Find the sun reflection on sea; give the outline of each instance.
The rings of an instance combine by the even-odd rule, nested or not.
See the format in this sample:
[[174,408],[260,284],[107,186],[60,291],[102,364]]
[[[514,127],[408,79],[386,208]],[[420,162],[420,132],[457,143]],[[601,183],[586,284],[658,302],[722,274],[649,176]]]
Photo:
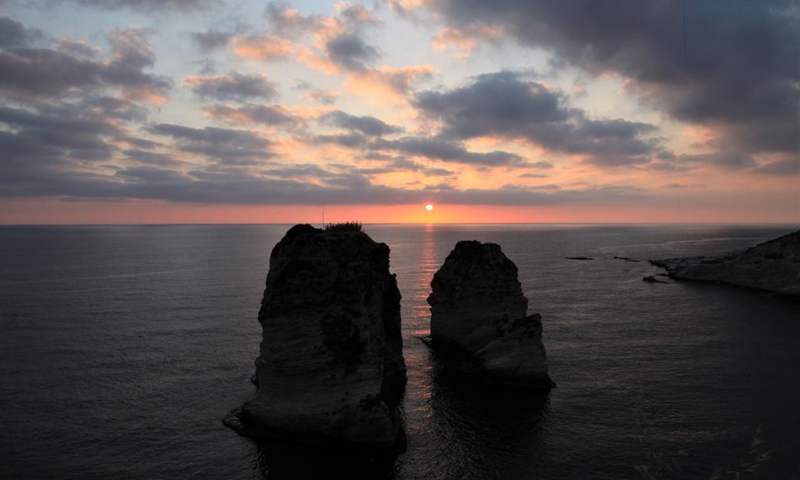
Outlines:
[[432,224],[427,224],[424,231],[422,249],[422,255],[419,272],[415,280],[414,304],[412,310],[415,326],[414,335],[419,336],[430,335],[430,328],[429,319],[430,311],[427,302],[427,298],[430,292],[430,283],[434,275],[438,268],[438,261],[435,254],[434,227]]
[[439,260],[436,254],[435,227],[432,223],[424,227],[421,244],[413,272],[405,289],[408,316],[403,317],[403,322],[406,326],[404,354],[408,371],[408,380],[405,405],[406,429],[412,435],[430,426],[432,387],[432,364],[429,350],[419,339],[430,334],[430,311],[427,302],[432,278],[438,268]]

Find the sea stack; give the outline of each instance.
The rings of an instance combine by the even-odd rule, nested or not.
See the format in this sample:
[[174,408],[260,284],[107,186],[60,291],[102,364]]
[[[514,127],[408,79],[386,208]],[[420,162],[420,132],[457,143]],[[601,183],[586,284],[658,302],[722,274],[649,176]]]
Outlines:
[[290,440],[378,454],[402,451],[405,446],[403,427],[397,409],[406,381],[400,323],[400,295],[394,275],[389,273],[389,247],[374,241],[357,225],[346,224],[323,230],[307,225],[295,225],[274,248],[270,257],[270,267],[258,319],[262,327],[260,355],[256,361],[258,390],[255,398],[227,416],[225,423],[244,435],[272,439]]
[[431,309],[431,344],[458,374],[489,384],[548,389],[554,385],[548,375],[548,363],[542,339],[542,323],[540,314],[527,315],[528,301],[522,292],[516,265],[504,255],[499,245],[474,241],[459,241],[431,282],[432,292],[428,298]]

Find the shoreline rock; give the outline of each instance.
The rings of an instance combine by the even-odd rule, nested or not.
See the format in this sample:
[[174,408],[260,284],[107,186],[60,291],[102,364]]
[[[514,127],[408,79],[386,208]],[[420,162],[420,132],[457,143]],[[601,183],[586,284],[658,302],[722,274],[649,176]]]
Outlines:
[[262,328],[260,355],[256,361],[258,390],[255,398],[229,414],[223,423],[245,436],[327,446],[373,455],[401,453],[405,448],[405,434],[398,408],[406,381],[400,326],[400,295],[394,275],[389,273],[389,248],[360,231],[324,231],[305,224],[291,228],[273,250],[259,317]]
[[760,244],[738,253],[731,253],[715,256],[706,256],[650,260],[651,264],[665,269],[669,277],[682,280],[728,284],[772,293],[788,297],[800,298],[800,230]]
[[650,283],[658,283],[667,284],[670,282],[666,282],[661,280],[656,279],[654,275],[648,275],[650,276],[646,276],[641,279],[645,282]]
[[432,291],[428,299],[431,310],[431,336],[429,344],[445,357],[445,362],[462,376],[482,383],[542,389],[551,389],[554,385],[548,374],[548,363],[542,339],[542,323],[540,314],[527,315],[528,301],[522,293],[516,266],[503,254],[499,245],[474,241],[462,241],[457,244],[431,282]]

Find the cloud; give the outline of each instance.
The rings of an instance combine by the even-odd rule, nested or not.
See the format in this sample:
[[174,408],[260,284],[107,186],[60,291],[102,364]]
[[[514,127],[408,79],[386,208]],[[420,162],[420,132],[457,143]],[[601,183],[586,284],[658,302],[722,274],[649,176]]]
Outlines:
[[430,91],[420,92],[417,96],[414,105],[428,115],[441,118],[445,123],[443,134],[455,138],[467,138],[499,134],[522,137],[530,137],[534,135],[532,129],[541,125],[557,124],[569,119],[570,114],[564,104],[565,100],[563,95],[541,84],[522,81],[518,75],[511,72],[504,71],[499,73],[479,75],[470,85],[444,92]]
[[330,16],[318,15],[304,15],[298,10],[289,7],[283,2],[270,2],[267,8],[267,15],[272,31],[283,36],[295,38],[310,34],[325,42],[346,32],[361,33],[367,27],[379,25],[381,21],[380,17],[375,13],[371,12],[362,5],[353,5],[342,2],[335,4],[336,14]]
[[685,184],[675,183],[671,183],[663,186],[666,188],[675,190],[682,189],[693,189],[704,188],[704,185],[700,184]]
[[144,73],[144,69],[151,67],[155,64],[155,53],[146,38],[147,32],[137,29],[109,31],[108,40],[111,46],[111,60],[97,60],[69,52],[26,46],[0,49],[0,91],[25,99],[46,98],[58,99],[68,96],[93,91],[99,88],[120,88],[129,98],[157,103],[163,103],[171,86],[170,78]]
[[192,32],[191,35],[192,41],[199,50],[204,53],[210,53],[216,50],[225,48],[230,42],[234,35],[232,32],[226,32],[214,29],[210,29],[204,32]]
[[116,121],[120,120],[128,122],[141,122],[147,119],[148,110],[139,103],[133,101],[128,99],[108,96],[85,96],[76,106],[84,111],[82,113],[92,117],[109,121]]
[[377,139],[370,145],[371,149],[396,151],[404,154],[448,162],[485,166],[511,165],[522,160],[520,156],[511,153],[500,151],[494,151],[486,153],[470,152],[461,145],[436,138],[416,137],[409,136],[394,140]]
[[[6,132],[6,144],[11,150],[0,149],[10,157],[5,161],[16,162],[36,161],[36,157],[29,158],[22,152],[38,152],[45,158],[73,162],[107,160],[116,149],[105,140],[122,132],[109,109],[100,115],[91,115],[91,109],[86,104],[44,107],[39,113],[23,109],[0,107],[0,123],[12,128],[14,132]],[[13,150],[17,151],[19,158],[13,158]]]
[[116,172],[115,176],[136,180],[140,180],[150,184],[157,185],[161,183],[170,183],[183,180],[186,178],[184,174],[172,170],[152,167],[129,167]]
[[380,57],[379,51],[365,40],[367,30],[381,23],[380,16],[360,5],[337,4],[335,15],[305,15],[283,4],[273,2],[267,7],[270,29],[257,35],[237,37],[234,41],[236,53],[248,58],[268,60],[285,59],[292,54],[299,61],[330,75],[340,74],[349,76],[348,87],[355,94],[384,98],[396,101],[408,95],[418,83],[431,78],[436,71],[431,65],[415,65],[399,67],[375,66]]
[[328,71],[343,69],[347,71],[362,71],[379,57],[377,50],[362,39],[365,27],[377,25],[381,19],[361,5],[336,4],[336,13],[330,16],[316,15],[306,16],[282,3],[271,2],[267,7],[267,13],[269,29],[253,35],[240,35],[233,38],[234,50],[239,56],[266,61],[282,60],[292,55],[316,68]]
[[325,49],[329,59],[333,64],[345,69],[358,72],[363,72],[367,70],[368,65],[379,58],[379,54],[375,48],[367,44],[360,38],[356,35],[350,34],[342,34],[328,41],[325,45]]
[[756,173],[770,175],[786,176],[792,178],[797,182],[800,177],[800,155],[790,155],[785,157],[770,161],[759,165],[751,170]]
[[[361,174],[366,175],[375,175],[401,172],[406,173],[411,172],[420,174],[425,177],[440,177],[456,175],[456,172],[447,169],[434,167],[428,167],[419,163],[400,157],[390,157],[391,161],[386,162],[384,165],[376,167],[367,167],[369,168],[360,167],[356,170]],[[383,161],[386,159],[378,159],[378,161]]]
[[79,4],[90,7],[108,9],[117,9],[128,8],[145,12],[180,11],[184,12],[205,10],[211,8],[219,6],[221,4],[220,0],[72,0]]
[[277,177],[293,179],[310,177],[319,178],[327,178],[333,175],[330,172],[315,164],[294,164],[292,165],[286,165],[267,169],[262,171],[264,174]]
[[98,47],[92,45],[84,41],[67,39],[61,39],[58,43],[58,50],[67,54],[79,57],[96,58],[101,51]]
[[455,175],[455,172],[447,169],[439,168],[426,168],[422,170],[424,175],[427,177],[432,176],[448,176]]
[[720,167],[725,169],[734,170],[742,169],[752,167],[756,165],[754,158],[750,155],[746,153],[735,151],[723,151],[718,152],[699,154],[685,154],[676,156],[674,162],[679,164],[694,163]]
[[546,174],[533,173],[529,172],[528,173],[524,173],[518,176],[518,178],[535,178],[539,179],[543,178],[547,178],[550,176]]
[[388,155],[370,152],[358,158],[360,161],[377,162],[381,162],[385,165],[378,167],[372,167],[368,168],[360,167],[358,171],[365,173],[368,171],[374,173],[387,173],[400,171],[411,172],[418,172],[427,168],[424,165],[401,156]]
[[[399,67],[375,66],[380,57],[380,52],[365,39],[367,31],[382,22],[378,15],[362,6],[340,3],[336,5],[336,13],[332,15],[306,15],[281,3],[272,2],[267,6],[268,29],[255,34],[237,36],[232,40],[235,54],[250,59],[268,61],[285,60],[291,58],[330,75],[344,75],[348,77],[348,88],[353,93],[397,101],[407,96],[418,83],[431,78],[436,71],[431,65],[415,65]],[[323,102],[333,103],[331,97],[316,96]]]
[[206,99],[243,101],[254,98],[272,99],[277,95],[277,84],[271,81],[265,74],[244,74],[233,72],[227,75],[217,75],[187,76],[184,80],[183,85],[191,89],[196,96]]
[[497,189],[485,189],[445,190],[437,194],[433,200],[440,203],[471,205],[514,205],[518,206],[531,205],[587,204],[598,203],[609,204],[639,200],[646,198],[639,189],[621,186],[593,186],[583,189],[561,189],[546,188],[542,190],[531,187],[507,185]]
[[122,151],[126,159],[139,163],[164,167],[176,167],[185,163],[174,159],[172,155],[136,149],[128,149]]
[[474,77],[471,84],[447,91],[425,91],[417,94],[412,104],[425,115],[442,123],[441,136],[460,140],[479,137],[498,137],[510,139],[525,139],[547,150],[585,156],[585,161],[592,164],[607,166],[643,163],[649,161],[649,155],[655,153],[659,143],[659,139],[643,139],[639,136],[655,132],[658,128],[648,124],[620,119],[591,119],[584,111],[569,107],[567,96],[543,84],[525,80],[517,73],[503,71]]
[[357,148],[364,147],[367,143],[367,138],[362,134],[355,132],[343,134],[324,134],[311,137],[311,142],[317,144],[333,144],[348,148]]
[[296,49],[294,45],[291,41],[276,36],[262,35],[240,35],[234,37],[232,40],[234,51],[237,55],[253,60],[272,61],[284,60],[295,53]]
[[458,58],[466,60],[479,46],[494,42],[504,34],[504,28],[497,26],[476,25],[460,28],[445,27],[435,36],[431,42],[431,48],[436,51],[444,51],[453,48],[458,52]]
[[306,96],[310,99],[316,101],[324,105],[332,105],[336,102],[340,95],[339,92],[331,90],[317,90],[309,92]]
[[4,16],[0,16],[0,48],[12,48],[25,46],[37,40],[43,36],[42,32],[36,29],[31,29],[27,28],[20,22],[14,19]]
[[359,158],[366,160],[389,161],[393,162],[393,168],[400,168],[416,171],[424,168],[415,163],[393,155],[389,155],[384,152],[394,152],[409,156],[444,162],[471,165],[481,168],[497,166],[516,167],[525,163],[523,158],[515,154],[502,151],[478,152],[469,151],[461,143],[433,137],[407,136],[391,140],[375,136],[378,129],[367,128],[365,133],[354,127],[352,132],[344,134],[333,134],[315,135],[310,138],[310,142],[320,144],[324,143],[333,144],[352,149],[366,149],[366,153]]
[[149,128],[150,133],[170,137],[176,140],[178,149],[184,152],[202,155],[221,165],[256,165],[276,155],[269,149],[274,143],[251,131],[219,128],[214,127],[194,128],[173,124],[162,123],[154,125]]
[[[25,179],[19,178],[10,185],[7,176],[0,175],[0,196],[54,196],[95,199],[117,199],[121,198],[156,199],[177,202],[270,205],[358,204],[386,205],[391,204],[416,204],[426,201],[454,204],[518,205],[544,205],[586,203],[609,203],[642,198],[641,194],[634,190],[622,187],[591,187],[581,190],[540,190],[517,186],[507,186],[497,189],[457,189],[445,183],[426,189],[404,189],[374,184],[358,170],[335,173],[312,165],[287,166],[265,169],[262,176],[237,168],[194,170],[183,173],[168,169],[143,166],[122,168],[109,174],[57,170],[48,167],[27,170]],[[0,132],[0,146],[6,147],[5,132]],[[0,164],[0,173],[7,167]]]
[[538,161],[536,162],[529,162],[519,165],[521,167],[531,168],[544,169],[549,169],[553,168],[553,164],[547,161]]
[[280,105],[269,105],[247,104],[242,106],[218,105],[214,105],[202,108],[202,112],[207,116],[230,123],[247,124],[255,123],[270,126],[297,125],[301,120],[288,109]]
[[[677,120],[714,127],[716,148],[734,147],[752,152],[796,152],[800,146],[800,134],[796,127],[800,88],[797,60],[800,56],[800,31],[797,27],[797,6],[790,0],[769,0],[731,4],[724,2],[597,2],[590,0],[555,2],[548,0],[506,0],[491,3],[472,0],[429,0],[424,5],[446,24],[445,31],[457,30],[461,36],[480,39],[480,29],[497,28],[519,44],[548,51],[556,65],[576,67],[594,75],[614,73],[627,80],[627,90],[636,95],[645,103]],[[684,5],[685,9],[685,49],[684,44]]]
[[[642,181],[667,198],[682,198],[702,187],[673,172],[702,168],[714,179],[716,192],[726,192],[725,178],[762,180],[748,191],[787,197],[800,174],[797,152],[797,73],[791,60],[797,34],[783,29],[787,4],[771,2],[741,7],[758,18],[752,22],[728,11],[720,16],[720,24],[692,24],[693,14],[710,7],[687,1],[689,52],[685,70],[680,31],[673,31],[674,6],[665,0],[626,6],[635,18],[629,22],[618,3],[543,4],[541,0],[501,0],[488,6],[474,0],[406,0],[393,2],[406,11],[428,5],[445,24],[430,46],[465,56],[490,43],[509,40],[550,54],[557,67],[568,67],[582,79],[554,88],[531,73],[496,72],[464,79],[462,84],[449,83],[463,68],[446,73],[439,88],[431,86],[438,73],[432,65],[383,65],[415,53],[380,48],[378,8],[338,4],[332,15],[308,15],[272,2],[267,8],[267,23],[239,29],[229,20],[201,32],[207,24],[175,25],[177,36],[206,54],[223,49],[240,57],[217,55],[212,60],[224,74],[179,75],[187,89],[179,104],[159,111],[152,103],[168,99],[173,80],[155,73],[199,68],[192,58],[164,64],[169,42],[155,42],[151,30],[136,28],[109,31],[106,40],[86,31],[92,42],[54,37],[4,16],[0,20],[0,196],[49,196],[104,199],[136,198],[183,202],[291,205],[320,203],[387,204],[433,202],[500,205],[610,204],[645,200],[645,191],[626,185],[594,185],[559,182],[576,176],[602,182],[602,175],[586,165],[616,168],[613,179]],[[689,123],[684,132],[692,137],[678,141],[675,124],[668,121],[663,133],[653,124],[617,116],[596,117],[576,105],[598,105],[593,96],[604,90],[582,82],[594,75],[613,75],[649,109],[636,118],[664,118]],[[134,20],[147,8],[157,13],[198,12],[218,4],[212,1],[67,0],[101,9],[135,9]],[[277,85],[264,75],[250,74],[258,64],[248,60],[294,62],[278,73],[289,81],[310,80],[289,93],[300,105],[277,104]],[[120,25],[130,24],[130,10],[99,15]],[[675,135],[671,148],[691,142],[692,150],[672,152],[661,135]],[[338,76],[314,80],[305,66]],[[338,91],[314,89],[331,87],[363,98],[343,99]],[[598,107],[614,112],[613,100]],[[654,183],[652,174],[671,172]],[[400,103],[383,108],[381,100]]]
[[[520,160],[515,155],[504,152],[471,153],[458,144],[441,140],[407,137],[392,141],[367,137],[364,133],[376,134],[392,127],[376,119],[345,114],[331,116],[332,120],[354,130],[337,138],[342,144],[347,136],[355,139],[358,146],[376,148],[365,156],[385,164],[374,169],[358,166],[278,163],[271,141],[252,131],[209,127],[196,128],[166,123],[150,125],[145,133],[167,139],[160,142],[137,136],[130,125],[145,120],[132,102],[123,98],[98,97],[84,99],[78,103],[41,107],[38,111],[0,107],[0,123],[11,130],[0,130],[0,150],[9,156],[0,165],[0,196],[64,197],[94,199],[155,199],[177,202],[292,205],[319,204],[391,204],[414,203],[431,200],[452,203],[515,205],[567,203],[589,198],[593,201],[612,200],[631,193],[627,191],[551,190],[509,186],[498,189],[476,189],[460,190],[446,183],[429,188],[407,189],[376,184],[367,176],[396,172],[413,172],[426,177],[446,177],[456,174],[448,169],[425,165],[400,157],[382,154],[381,150],[396,151],[417,157],[461,163],[509,165]],[[229,108],[245,112],[250,105]],[[123,150],[118,145],[130,145]]]
[[[119,144],[137,145],[141,148],[159,148],[158,143],[136,137],[130,130],[131,124],[146,119],[145,110],[127,99],[102,96],[93,97],[89,96],[77,102],[56,104],[45,104],[23,108],[0,107],[0,129],[0,149],[3,153],[3,160],[0,164],[0,194],[7,196],[21,195],[52,194],[49,186],[59,185],[62,179],[92,176],[96,171],[106,169],[119,153]],[[81,195],[79,190],[62,190],[61,194]]]
[[417,85],[432,78],[437,71],[432,65],[423,64],[401,67],[381,67],[377,69],[368,69],[354,74],[350,79],[349,84],[350,90],[356,93],[371,95],[396,101],[403,100],[412,94]]
[[546,184],[542,185],[534,185],[527,187],[533,190],[560,190],[562,186],[555,184]]
[[153,150],[163,146],[163,144],[159,142],[155,142],[151,140],[128,135],[122,135],[117,137],[117,142],[123,143],[126,145],[139,149]]
[[317,15],[304,16],[299,10],[291,8],[284,2],[270,2],[267,6],[266,11],[267,17],[272,31],[279,35],[291,38],[296,38],[314,31],[321,24],[324,17]]
[[348,130],[357,131],[367,136],[377,137],[389,134],[401,133],[403,130],[401,127],[390,125],[374,117],[368,116],[357,116],[351,115],[339,110],[337,110],[326,114],[321,117],[321,122]]

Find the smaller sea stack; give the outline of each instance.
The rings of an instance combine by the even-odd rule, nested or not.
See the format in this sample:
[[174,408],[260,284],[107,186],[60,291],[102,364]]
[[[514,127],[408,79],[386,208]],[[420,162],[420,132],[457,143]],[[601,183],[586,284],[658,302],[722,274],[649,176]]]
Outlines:
[[460,375],[488,384],[547,389],[555,386],[548,375],[548,363],[542,339],[542,323],[540,314],[527,315],[528,301],[522,292],[516,265],[504,255],[499,245],[474,241],[459,241],[431,282],[432,292],[428,298],[431,309],[431,346],[443,354],[445,363]]
[[404,431],[397,409],[406,381],[400,324],[400,295],[394,275],[389,273],[389,249],[387,245],[375,242],[354,224],[322,231],[309,225],[297,225],[289,230],[273,250],[259,317],[262,328],[260,355],[256,362],[258,386],[256,397],[226,417],[225,423],[243,435],[326,445],[333,448],[373,454],[396,453],[404,449]]

